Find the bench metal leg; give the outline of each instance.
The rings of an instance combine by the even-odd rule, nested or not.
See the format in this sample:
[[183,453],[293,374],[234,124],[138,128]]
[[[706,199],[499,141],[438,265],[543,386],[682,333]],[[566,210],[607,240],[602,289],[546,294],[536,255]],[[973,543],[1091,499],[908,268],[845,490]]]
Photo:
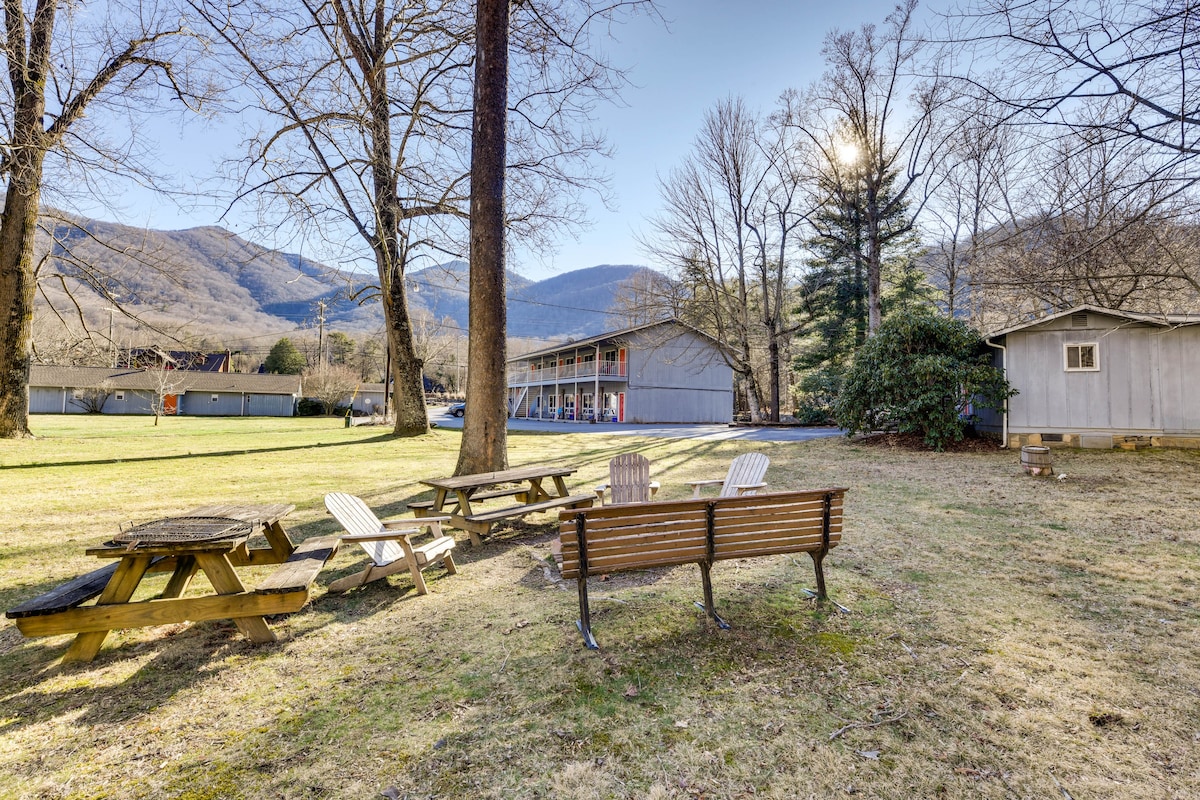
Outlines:
[[590,614],[588,602],[586,576],[582,573],[578,581],[580,616],[577,625],[583,637],[585,645],[588,649],[597,650],[599,646],[590,630]]
[[817,591],[807,589],[802,590],[809,596],[821,603],[828,601],[840,611],[847,614],[851,613],[849,609],[828,597],[826,590],[823,571],[823,559],[828,551],[810,552],[813,561],[816,575]]
[[710,573],[710,565],[704,561],[699,564],[701,570],[704,595],[704,603],[696,602],[695,605],[705,611],[708,616],[712,618],[721,629],[728,630],[731,626],[717,614],[713,601],[711,580]]

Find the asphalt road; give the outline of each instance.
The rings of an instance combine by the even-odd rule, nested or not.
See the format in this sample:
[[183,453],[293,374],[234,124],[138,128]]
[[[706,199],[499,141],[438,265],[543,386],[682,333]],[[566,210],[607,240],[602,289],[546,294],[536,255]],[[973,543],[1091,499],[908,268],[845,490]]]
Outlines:
[[[586,423],[510,419],[507,426],[509,431],[535,431],[569,433],[601,433],[609,435],[626,435],[659,438],[680,438],[718,441],[725,440],[768,441],[775,442],[804,441],[841,435],[842,431],[835,427],[758,427],[718,425],[678,424]],[[440,427],[451,429],[461,429],[463,420],[447,414],[444,408],[430,408],[430,419]]]

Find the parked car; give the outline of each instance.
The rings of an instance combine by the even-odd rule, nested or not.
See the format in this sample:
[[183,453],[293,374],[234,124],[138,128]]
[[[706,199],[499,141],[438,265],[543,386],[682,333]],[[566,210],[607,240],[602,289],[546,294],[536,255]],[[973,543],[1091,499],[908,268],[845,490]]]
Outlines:
[[465,402],[452,403],[448,408],[448,413],[455,417],[462,418],[465,413]]

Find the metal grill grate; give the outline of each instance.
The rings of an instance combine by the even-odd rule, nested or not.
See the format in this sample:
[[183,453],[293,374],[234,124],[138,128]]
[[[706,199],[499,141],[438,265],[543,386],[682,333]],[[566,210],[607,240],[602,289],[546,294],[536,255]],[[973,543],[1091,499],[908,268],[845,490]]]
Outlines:
[[111,541],[115,543],[135,546],[139,544],[161,544],[203,542],[240,537],[251,534],[253,524],[236,519],[220,517],[176,517],[156,520],[136,525],[123,531]]

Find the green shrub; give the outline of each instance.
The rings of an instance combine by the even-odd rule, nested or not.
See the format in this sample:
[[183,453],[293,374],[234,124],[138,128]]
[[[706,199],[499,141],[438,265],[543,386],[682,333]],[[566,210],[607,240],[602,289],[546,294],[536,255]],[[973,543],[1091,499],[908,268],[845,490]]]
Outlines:
[[833,424],[835,417],[835,404],[841,388],[843,377],[840,367],[828,365],[805,373],[798,383],[796,412],[795,416],[798,422],[807,425],[826,425]]
[[845,378],[835,408],[836,422],[851,434],[893,427],[901,433],[919,433],[927,444],[938,450],[963,438],[967,426],[975,420],[966,410],[969,405],[1000,410],[1005,399],[1015,394],[1004,378],[1002,371],[990,365],[990,354],[979,336],[962,322],[941,317],[925,309],[898,310],[884,319],[872,337],[860,348]]

